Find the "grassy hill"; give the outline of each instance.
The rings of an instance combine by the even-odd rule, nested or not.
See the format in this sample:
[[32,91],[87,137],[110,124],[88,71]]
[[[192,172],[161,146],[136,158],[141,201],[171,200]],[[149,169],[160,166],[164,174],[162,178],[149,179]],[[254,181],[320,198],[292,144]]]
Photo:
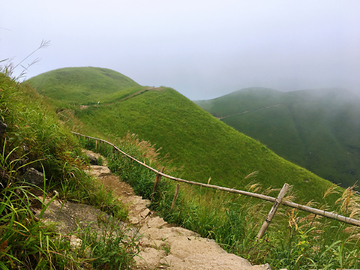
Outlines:
[[[120,99],[141,89],[140,85],[135,82],[131,79],[119,73],[109,69],[92,67],[80,68],[64,68],[47,72],[32,78],[28,82],[29,84],[36,88],[39,93],[44,93],[46,96],[55,100],[60,100],[65,104],[95,104],[109,100],[113,100]],[[128,90],[120,95],[119,95],[118,91],[126,89]],[[97,91],[103,89],[99,92]]]
[[[100,88],[96,89],[102,103],[86,106],[80,104],[74,105],[74,101],[60,95],[57,100],[49,99],[59,107],[54,108],[64,123],[76,131],[105,138],[114,142],[129,132],[139,134],[139,138],[156,143],[156,147],[162,147],[160,154],[165,157],[168,152],[174,163],[170,164],[160,158],[151,144],[137,139],[133,135],[117,142],[118,146],[153,167],[166,166],[165,172],[178,174],[178,170],[172,165],[179,167],[184,165],[182,178],[204,182],[211,176],[211,183],[229,187],[243,188],[247,184],[253,181],[261,183],[265,188],[270,186],[280,188],[284,182],[292,184],[298,196],[297,202],[314,200],[322,203],[315,206],[324,209],[332,209],[341,214],[358,218],[358,199],[349,188],[343,195],[334,194],[332,189],[327,190],[328,196],[323,200],[324,191],[333,184],[278,156],[261,143],[239,132],[220,121],[171,88],[155,88],[138,86],[140,90],[134,92],[130,86],[110,94]],[[175,189],[175,183],[162,179],[157,193],[152,194],[155,174],[143,167],[123,156],[114,154],[110,148],[102,151],[108,155],[108,166],[115,172],[119,173],[122,180],[130,183],[138,194],[148,199],[154,196],[151,206],[162,217],[170,223],[176,223],[195,231],[205,237],[213,238],[228,251],[248,259],[253,263],[269,263],[273,269],[308,269],[359,268],[359,247],[358,228],[333,221],[312,214],[307,215],[296,210],[280,206],[276,216],[262,240],[254,239],[272,204],[222,192],[215,192],[187,185],[180,185],[180,193],[173,210],[171,206]],[[252,185],[250,190],[259,192],[257,185]],[[87,147],[96,146],[91,142],[84,142]],[[44,95],[52,90],[41,88]],[[335,205],[333,203],[335,198],[341,197]],[[87,68],[81,68],[85,74]],[[75,83],[81,85],[81,80]],[[315,205],[313,201],[308,205]]]
[[[88,130],[95,130],[105,135],[111,135],[117,137],[123,137],[129,132],[138,134],[141,139],[147,140],[161,148],[161,155],[169,154],[175,165],[179,167],[184,166],[183,177],[190,180],[205,182],[211,177],[211,183],[228,187],[241,188],[253,181],[261,183],[264,188],[271,186],[279,188],[286,182],[294,186],[294,190],[299,198],[305,200],[314,199],[321,202],[323,192],[329,187],[331,183],[280,157],[259,142],[239,132],[223,123],[171,88],[152,88],[144,87],[134,95],[122,99],[114,98],[134,87],[134,83],[129,84],[128,88],[120,87],[112,92],[113,99],[109,98],[109,91],[103,86],[108,84],[104,82],[92,88],[91,93],[96,92],[96,99],[107,98],[107,103],[87,107],[73,106],[74,114],[87,126]],[[65,105],[78,102],[86,93],[78,92],[71,92],[68,96],[70,82],[83,90],[82,84],[87,85],[87,73],[91,74],[93,81],[98,77],[103,80],[101,73],[103,69],[85,68],[74,68],[76,69],[57,70],[46,73],[30,79],[29,83],[36,87],[38,81],[42,81],[41,87],[36,89],[44,95],[48,96]],[[255,178],[246,178],[252,171],[257,173]],[[82,76],[74,76],[71,71],[81,72]],[[51,83],[46,82],[57,81],[55,91]],[[89,98],[82,102],[90,102]],[[81,126],[76,129],[81,132]],[[119,73],[118,77],[125,77]],[[97,71],[96,77],[93,70]],[[61,76],[61,80],[55,80]]]
[[306,90],[290,92],[280,92],[272,89],[260,88],[248,88],[214,99],[194,102],[228,125],[268,146],[272,150],[281,156],[309,170],[322,177],[345,187],[352,185],[360,178],[360,137],[360,98],[349,92],[341,89]]

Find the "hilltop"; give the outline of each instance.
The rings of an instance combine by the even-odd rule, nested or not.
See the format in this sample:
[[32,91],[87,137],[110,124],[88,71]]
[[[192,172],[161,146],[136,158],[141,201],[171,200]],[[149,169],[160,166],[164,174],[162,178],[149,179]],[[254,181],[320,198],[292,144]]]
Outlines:
[[[138,87],[141,86],[131,79],[119,73],[109,69],[92,67],[64,68],[51,71],[44,73],[32,78],[28,82],[35,87],[40,94],[43,94],[54,100],[60,100],[65,103],[72,104],[96,104],[100,99],[104,101],[104,96],[113,94],[121,90]],[[118,97],[111,97],[112,99],[116,99]],[[103,89],[99,92],[97,91]]]
[[[271,187],[279,188],[286,182],[294,186],[294,190],[299,199],[307,201],[313,199],[321,201],[323,192],[330,187],[331,183],[290,162],[278,156],[263,144],[237,131],[215,118],[188,99],[173,89],[164,87],[157,88],[141,87],[135,91],[136,95],[131,95],[126,98],[115,98],[132,89],[134,84],[129,85],[127,89],[121,88],[111,93],[114,98],[110,98],[108,89],[104,88],[105,83],[93,87],[92,91],[97,92],[96,97],[100,104],[86,107],[80,105],[89,104],[90,99],[84,99],[82,103],[72,107],[71,111],[63,111],[75,115],[85,125],[74,127],[77,131],[90,130],[100,133],[104,136],[121,137],[125,136],[128,132],[138,134],[140,139],[149,141],[161,149],[160,154],[163,156],[168,155],[176,166],[183,167],[183,177],[187,179],[202,182],[207,182],[211,176],[211,183],[228,187],[243,188],[250,183],[259,182],[264,188]],[[65,74],[62,70],[56,70],[31,78],[28,82],[36,88],[42,94],[56,100],[56,103],[61,109],[79,101],[78,93],[74,92],[67,94],[70,82],[77,86],[87,85],[86,76],[75,76],[70,71],[79,71],[83,74],[91,74],[93,80],[104,79],[99,72],[102,68],[70,68]],[[50,82],[59,76],[63,76],[56,82],[56,96]],[[43,82],[40,88],[37,86],[39,81]],[[119,73],[119,77],[125,76]],[[98,73],[94,75],[95,69]]]
[[289,92],[281,92],[273,89],[259,88],[247,88],[210,100],[194,101],[201,107],[225,123],[239,131],[259,141],[284,158],[301,166],[328,180],[346,187],[353,185],[360,177],[360,173],[358,169],[360,165],[360,141],[358,135],[360,131],[360,98],[352,93],[343,89],[324,89],[304,90]]

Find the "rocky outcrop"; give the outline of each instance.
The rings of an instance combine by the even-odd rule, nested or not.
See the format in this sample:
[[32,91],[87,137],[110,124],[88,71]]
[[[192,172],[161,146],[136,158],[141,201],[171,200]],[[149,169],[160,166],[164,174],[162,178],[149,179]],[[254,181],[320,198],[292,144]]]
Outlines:
[[[53,200],[49,205],[51,198],[44,199],[39,196],[39,200],[44,202],[45,205],[49,204],[47,208],[41,218],[42,222],[56,223],[56,228],[57,232],[63,235],[70,235],[79,228],[83,228],[90,227],[96,230],[99,230],[101,224],[97,221],[105,219],[110,220],[108,219],[113,218],[109,215],[92,206],[84,204],[67,201]],[[38,218],[42,209],[36,209],[36,215]],[[125,223],[119,222],[120,227]]]
[[35,185],[39,187],[43,187],[44,185],[44,180],[47,180],[44,175],[44,174],[40,172],[33,168],[28,168],[25,173],[22,177],[22,180],[27,183],[29,183]]
[[97,165],[98,163],[97,157],[96,157],[92,154],[87,154],[87,158],[88,158],[90,164],[93,165]]

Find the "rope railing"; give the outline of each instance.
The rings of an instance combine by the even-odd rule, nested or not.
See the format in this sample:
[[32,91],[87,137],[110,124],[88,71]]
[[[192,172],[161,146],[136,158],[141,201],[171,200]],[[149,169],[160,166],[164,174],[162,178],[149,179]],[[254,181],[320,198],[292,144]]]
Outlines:
[[[336,213],[318,209],[303,205],[299,204],[289,201],[280,199],[265,195],[229,188],[208,184],[187,180],[168,175],[155,169],[131,156],[120,149],[115,145],[105,140],[81,134],[76,132],[71,132],[76,136],[94,140],[98,141],[111,146],[114,150],[119,152],[143,166],[147,168],[157,174],[168,179],[175,181],[208,188],[225,191],[226,192],[238,194],[252,197],[268,201],[277,204],[276,208],[271,210],[275,213],[278,206],[280,204],[297,209],[307,212],[333,219],[346,223],[360,227],[360,220],[358,220],[340,215]],[[272,217],[268,221],[269,215],[266,222],[270,223]],[[284,189],[287,184],[285,184],[283,188]]]

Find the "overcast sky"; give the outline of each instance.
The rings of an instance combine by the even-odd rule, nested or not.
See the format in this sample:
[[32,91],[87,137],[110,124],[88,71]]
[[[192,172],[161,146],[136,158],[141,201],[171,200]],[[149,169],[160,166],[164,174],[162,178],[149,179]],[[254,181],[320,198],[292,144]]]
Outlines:
[[360,0],[290,0],[286,1],[268,0],[235,1],[229,0],[127,0],[8,0],[1,3],[0,26],[0,60],[10,57],[15,65],[39,46],[42,40],[51,40],[50,46],[37,52],[22,64],[28,65],[37,57],[41,58],[40,62],[30,67],[26,78],[34,76],[47,71],[64,67],[87,66],[110,68],[128,76],[142,85],[171,87],[193,100],[214,98],[246,87],[257,86],[274,88],[283,91],[329,87],[342,87],[360,94]]

